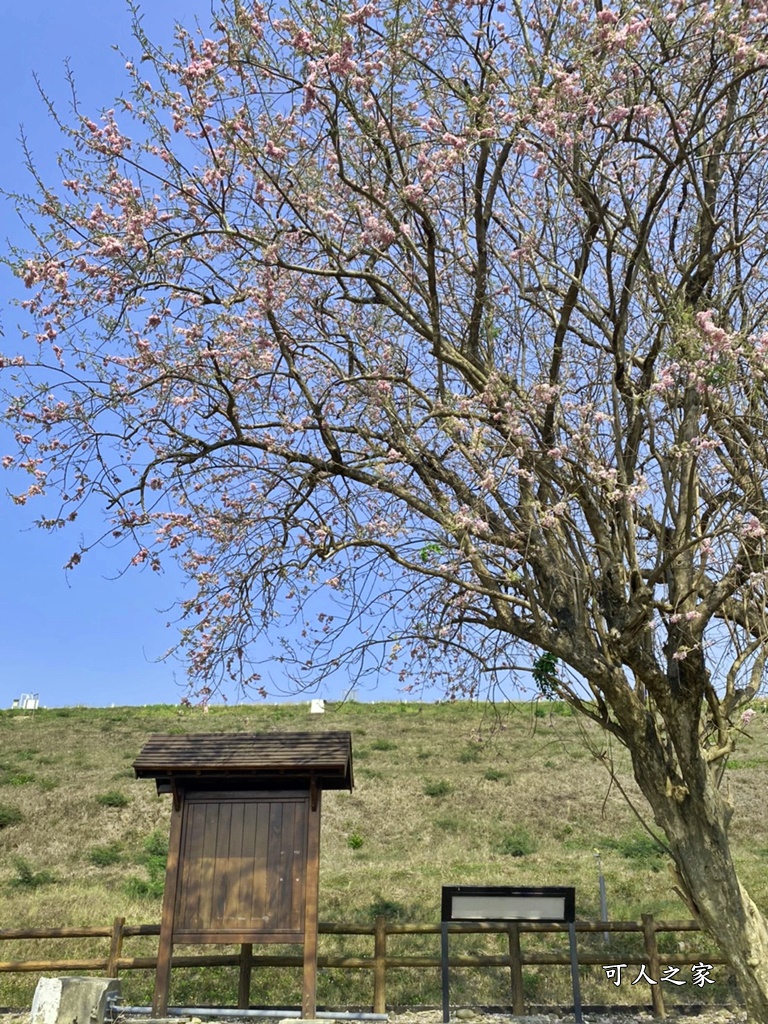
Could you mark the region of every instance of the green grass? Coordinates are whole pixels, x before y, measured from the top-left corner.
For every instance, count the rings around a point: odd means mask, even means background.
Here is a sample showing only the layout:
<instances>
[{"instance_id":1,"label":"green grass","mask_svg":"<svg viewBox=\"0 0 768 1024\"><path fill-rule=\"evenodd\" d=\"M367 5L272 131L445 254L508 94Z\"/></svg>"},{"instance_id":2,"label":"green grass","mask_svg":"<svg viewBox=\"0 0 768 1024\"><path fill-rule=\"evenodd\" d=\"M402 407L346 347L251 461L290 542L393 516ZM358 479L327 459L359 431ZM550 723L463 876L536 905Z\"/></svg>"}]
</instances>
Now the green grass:
<instances>
[{"instance_id":1,"label":"green grass","mask_svg":"<svg viewBox=\"0 0 768 1024\"><path fill-rule=\"evenodd\" d=\"M453 788L449 782L445 780L427 782L424 784L423 791L424 795L433 798L440 798L450 794Z\"/></svg>"},{"instance_id":2,"label":"green grass","mask_svg":"<svg viewBox=\"0 0 768 1024\"><path fill-rule=\"evenodd\" d=\"M497 845L498 852L505 856L518 857L525 857L535 852L538 848L538 844L525 828L516 828L502 835Z\"/></svg>"},{"instance_id":3,"label":"green grass","mask_svg":"<svg viewBox=\"0 0 768 1024\"><path fill-rule=\"evenodd\" d=\"M92 847L88 852L87 858L90 863L99 867L107 867L119 863L122 859L122 843L115 841L108 844Z\"/></svg>"},{"instance_id":4,"label":"green grass","mask_svg":"<svg viewBox=\"0 0 768 1024\"><path fill-rule=\"evenodd\" d=\"M96 802L105 807L116 808L122 808L127 807L130 801L128 797L119 791L111 790L96 797Z\"/></svg>"},{"instance_id":5,"label":"green grass","mask_svg":"<svg viewBox=\"0 0 768 1024\"><path fill-rule=\"evenodd\" d=\"M175 707L38 710L33 717L0 710L0 928L109 925L119 915L130 925L159 922L171 805L170 796L158 797L154 783L134 780L130 765L151 733L351 730L356 787L353 793L329 791L323 795L320 894L320 920L371 924L378 913L395 922L439 922L442 885L575 885L578 918L598 919L600 903L595 848L600 851L611 919L637 920L643 912L661 919L688 919L665 863L602 767L585 750L583 736L605 743L596 727L570 715L557 703L539 702L543 718L527 706L456 703L442 705L349 703L310 717L307 705L212 707L209 713ZM730 831L741 877L760 907L768 910L768 809L764 781L768 752L768 716L759 716L741 742L729 774L734 813ZM237 969L191 969L174 972L171 996L183 1005L232 1005L237 989ZM107 939L3 940L0 960L105 957ZM455 970L450 997L458 1003L498 1005L508 1003L508 971ZM396 1004L440 1004L439 972L404 968L388 972L389 999ZM371 1004L371 972L330 970L321 973L319 999L332 1006ZM534 1001L553 1003L569 999L568 969L533 966L524 970L524 984ZM260 967L257 1002L295 1006L301 986L298 972ZM643 1001L647 992L605 984L598 967L583 969L584 1001ZM0 1006L29 1007L38 975L1 973ZM439 956L438 935L395 935L387 940L391 954ZM371 956L371 937L321 936L320 951L330 955ZM614 935L607 947L599 935L579 937L580 948L607 956L606 964L637 946L638 937ZM133 970L122 975L126 1001L144 1005L152 999L153 972ZM457 955L472 950L505 954L504 936L456 936L451 941ZM652 824L622 749L611 748L617 779ZM727 971L717 968L718 986L665 991L670 1001L727 995ZM659 943L673 953L681 940L704 958L710 946L697 934L659 934ZM568 951L561 935L525 936L524 952ZM124 956L154 956L157 938L140 936L125 939ZM15 785L11 779L34 774L34 781Z\"/></svg>"},{"instance_id":6,"label":"green grass","mask_svg":"<svg viewBox=\"0 0 768 1024\"><path fill-rule=\"evenodd\" d=\"M0 804L0 829L19 824L23 819L23 815L20 809L16 806L4 804Z\"/></svg>"},{"instance_id":7,"label":"green grass","mask_svg":"<svg viewBox=\"0 0 768 1024\"><path fill-rule=\"evenodd\" d=\"M51 871L45 869L36 871L28 861L21 857L13 857L13 863L15 874L9 883L12 888L26 890L34 890L46 885L53 883L57 880Z\"/></svg>"}]
</instances>

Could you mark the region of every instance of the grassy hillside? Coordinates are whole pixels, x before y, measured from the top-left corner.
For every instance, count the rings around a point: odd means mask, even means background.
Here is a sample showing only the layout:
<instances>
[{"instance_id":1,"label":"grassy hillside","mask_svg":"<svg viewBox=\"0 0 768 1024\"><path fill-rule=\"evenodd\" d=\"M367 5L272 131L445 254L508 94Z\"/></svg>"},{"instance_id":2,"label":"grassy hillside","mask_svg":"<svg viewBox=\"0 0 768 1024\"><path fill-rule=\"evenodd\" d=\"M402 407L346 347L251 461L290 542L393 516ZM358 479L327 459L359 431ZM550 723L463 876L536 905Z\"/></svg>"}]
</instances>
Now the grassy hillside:
<instances>
[{"instance_id":1,"label":"grassy hillside","mask_svg":"<svg viewBox=\"0 0 768 1024\"><path fill-rule=\"evenodd\" d=\"M626 755L594 728L555 705L494 707L462 703L439 705L351 703L311 717L307 705L197 709L166 707L0 711L0 928L108 924L119 914L131 924L158 922L171 799L157 797L153 783L134 781L131 764L149 733L351 730L356 782L355 792L324 795L320 920L370 922L378 912L403 921L438 921L442 884L576 885L578 918L600 917L596 851L600 851L611 919L637 919L644 911L666 919L690 916L674 892L664 856L647 837L618 788L588 748L605 755L637 810L650 821L629 773ZM768 713L760 709L729 768L729 783L736 810L732 830L740 871L759 905L768 911L768 819L764 772L768 763ZM230 1004L236 992L236 973L230 969L175 971L172 989L173 1002ZM104 955L107 941L59 940L43 942L0 942L0 960ZM498 1004L508 1002L505 971L453 971L451 999ZM401 969L388 976L388 1000L403 1006L439 1002L438 971ZM318 999L326 1004L370 1003L373 983L369 972L322 971ZM295 1004L299 987L296 973L273 969L254 975L253 1002ZM569 998L567 968L525 969L526 996L535 1003ZM586 1001L644 1002L647 988L608 985L599 967L584 973ZM0 1006L28 1005L37 976L0 974ZM723 997L729 988L726 968L715 967L713 987L664 989L669 1002ZM606 952L605 964L616 963L635 940L615 936L607 947L599 935L580 940L580 947ZM392 936L391 953L439 952L437 936ZM325 937L320 951L371 955L372 940ZM153 975L129 971L123 984L130 1001L149 1002ZM451 951L505 951L502 937L457 937ZM696 935L660 936L661 949L674 952L681 940L704 958L708 945ZM523 949L566 948L563 937L523 937ZM157 940L126 940L125 955L152 955Z\"/></svg>"}]
</instances>

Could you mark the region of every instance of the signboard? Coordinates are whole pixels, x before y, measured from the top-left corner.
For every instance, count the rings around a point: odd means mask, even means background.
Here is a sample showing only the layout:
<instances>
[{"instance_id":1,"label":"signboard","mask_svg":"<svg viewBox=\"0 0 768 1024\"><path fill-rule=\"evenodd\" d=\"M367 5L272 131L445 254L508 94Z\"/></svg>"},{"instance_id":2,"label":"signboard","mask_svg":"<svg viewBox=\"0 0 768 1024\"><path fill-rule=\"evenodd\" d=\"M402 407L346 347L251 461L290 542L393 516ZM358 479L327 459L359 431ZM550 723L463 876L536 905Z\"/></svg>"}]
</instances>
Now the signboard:
<instances>
[{"instance_id":1,"label":"signboard","mask_svg":"<svg viewBox=\"0 0 768 1024\"><path fill-rule=\"evenodd\" d=\"M575 1021L580 1024L582 1020L575 929L575 888L556 886L545 887L481 886L444 886L442 890L441 916L442 920L442 986L443 1020L446 1024L449 1020L448 957L448 928L450 923L459 922L509 923L510 965L513 977L513 1009L515 1014L523 1014L522 985L522 963L519 946L519 922L562 922L568 924Z\"/></svg>"},{"instance_id":2,"label":"signboard","mask_svg":"<svg viewBox=\"0 0 768 1024\"><path fill-rule=\"evenodd\" d=\"M490 887L468 886L444 886L442 892L442 912L441 917L443 921L469 921L473 920L494 921L551 921L570 922L575 919L575 889L568 887L551 887L529 888L502 886Z\"/></svg>"}]
</instances>

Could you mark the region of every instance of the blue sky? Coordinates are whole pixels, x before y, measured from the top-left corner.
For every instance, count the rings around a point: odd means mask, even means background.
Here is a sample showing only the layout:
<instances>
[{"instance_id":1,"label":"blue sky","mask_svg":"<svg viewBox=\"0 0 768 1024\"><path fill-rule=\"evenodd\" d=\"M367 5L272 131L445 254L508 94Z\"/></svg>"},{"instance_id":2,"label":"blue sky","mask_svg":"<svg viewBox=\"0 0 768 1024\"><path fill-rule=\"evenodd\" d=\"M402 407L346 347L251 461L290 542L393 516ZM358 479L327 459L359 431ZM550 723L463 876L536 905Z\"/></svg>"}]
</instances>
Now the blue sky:
<instances>
[{"instance_id":1,"label":"blue sky","mask_svg":"<svg viewBox=\"0 0 768 1024\"><path fill-rule=\"evenodd\" d=\"M4 495L14 484L8 473L0 476L0 709L24 692L36 692L45 706L174 703L184 694L186 679L183 664L157 661L176 636L165 624L171 616L167 611L182 594L183 578L170 568L164 574L131 572L115 580L125 556L118 550L97 551L67 575L62 567L78 545L81 534L88 538L99 534L100 514L95 507L72 529L49 535L31 524L42 508L14 506ZM123 0L71 0L67 3L45 2L6 4L0 41L0 184L5 191L24 190L29 184L18 140L20 122L41 168L56 182L55 154L61 141L40 97L32 74L36 72L46 92L66 110L67 96L64 62L69 60L83 108L94 113L109 106L126 85L123 59L111 47L116 44L131 54L130 17ZM190 26L196 14L205 25L210 5L199 0L156 0L146 5L145 24L151 37L169 44L176 19ZM21 291L8 271L0 267L0 314L4 335L0 350L18 351L16 326L20 314L8 302ZM10 203L0 202L0 239L22 242L25 237ZM391 699L399 695L391 685L370 693L360 692L361 699ZM0 429L0 456L11 450ZM268 659L271 650L265 641L257 656Z\"/></svg>"}]
</instances>

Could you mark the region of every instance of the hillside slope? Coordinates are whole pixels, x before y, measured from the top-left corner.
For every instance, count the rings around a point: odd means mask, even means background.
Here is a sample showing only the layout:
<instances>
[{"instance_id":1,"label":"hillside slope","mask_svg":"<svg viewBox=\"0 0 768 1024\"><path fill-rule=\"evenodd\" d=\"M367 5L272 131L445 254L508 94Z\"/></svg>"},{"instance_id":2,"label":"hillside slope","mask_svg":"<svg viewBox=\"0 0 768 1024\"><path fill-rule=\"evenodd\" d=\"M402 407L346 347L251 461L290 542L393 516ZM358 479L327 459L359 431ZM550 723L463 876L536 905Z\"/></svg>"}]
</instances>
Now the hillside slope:
<instances>
[{"instance_id":1,"label":"hillside slope","mask_svg":"<svg viewBox=\"0 0 768 1024\"><path fill-rule=\"evenodd\" d=\"M371 704L349 703L310 717L307 705L216 707L209 710L156 707L97 709L72 708L0 713L0 928L107 925L119 914L131 924L159 921L163 858L171 799L157 797L153 783L135 781L131 765L149 733L242 732L347 729L352 733L356 788L353 793L326 793L323 810L320 917L324 921L371 922L378 912L403 921L438 921L442 884L576 885L578 918L599 919L598 850L605 877L610 919L636 919L645 912L662 919L688 918L660 852L649 839L619 788L646 814L622 750L609 745L598 729L569 715L563 706ZM742 876L760 905L768 909L768 879L763 867L768 848L765 771L768 760L768 714L760 709L729 768L729 783L736 810L732 830ZM174 999L231 1003L233 971L195 969L175 973ZM103 955L105 942L0 942L0 960ZM388 982L392 1000L401 1004L438 1002L437 972L401 969ZM358 971L321 972L320 999L333 1004L370 1000L371 980ZM506 989L503 972L456 971L469 999L504 1002ZM525 971L528 999L568 998L567 970L551 968ZM263 969L253 999L261 1003L295 1002L295 972ZM0 974L0 1005L25 1005L34 989L36 976ZM320 950L370 955L371 940L327 937ZM438 951L434 936L391 938L391 952ZM149 972L131 972L124 982L131 998L146 1002L152 985ZM618 997L597 970L590 973L593 1000ZM499 948L500 939L470 937L456 951ZM157 940L133 940L128 955L152 955ZM599 934L593 941L611 964L625 945L602 946ZM682 936L660 936L662 949L675 950ZM558 945L558 938L526 940L527 950L540 942ZM728 984L724 968L719 968L718 991ZM612 764L617 780L613 784L605 765ZM707 949L697 936L685 940Z\"/></svg>"}]
</instances>

